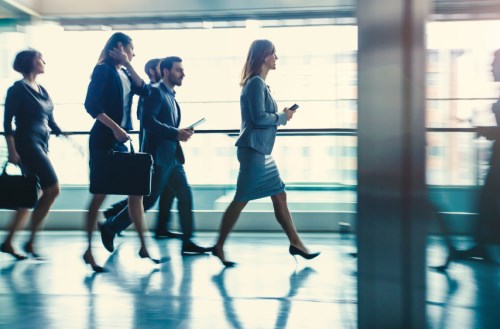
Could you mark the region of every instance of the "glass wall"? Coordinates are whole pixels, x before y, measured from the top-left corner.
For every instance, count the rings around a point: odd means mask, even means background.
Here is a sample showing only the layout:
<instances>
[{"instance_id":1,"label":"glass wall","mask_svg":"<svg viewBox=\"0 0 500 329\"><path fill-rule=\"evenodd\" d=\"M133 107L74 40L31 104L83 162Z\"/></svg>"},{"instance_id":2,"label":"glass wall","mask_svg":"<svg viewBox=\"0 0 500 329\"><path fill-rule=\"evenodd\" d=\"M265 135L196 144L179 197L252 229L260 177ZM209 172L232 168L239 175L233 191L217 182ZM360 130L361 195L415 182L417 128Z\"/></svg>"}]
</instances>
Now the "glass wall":
<instances>
[{"instance_id":1,"label":"glass wall","mask_svg":"<svg viewBox=\"0 0 500 329\"><path fill-rule=\"evenodd\" d=\"M303 20L300 26L255 27L232 27L229 21L225 27L197 29L122 30L133 37L136 56L133 63L137 71L147 80L142 68L147 59L174 55L182 57L186 73L183 85L177 89L177 97L182 108L182 125L188 125L202 117L208 119L199 129L203 130L184 145L187 161L186 168L191 184L200 188L221 186L230 192L234 187L238 166L235 154L236 133L210 133L211 130L237 130L240 124L239 101L239 77L248 47L255 38L268 38L276 44L278 58L277 70L269 74L267 81L280 108L296 103L300 104L300 110L285 129L298 129L299 133L279 137L273 153L286 183L290 188L329 189L355 188L357 150L355 132L357 125L357 28L353 25L312 24L315 20ZM429 129L466 129L461 132L434 131L428 134L428 183L432 185L476 185L482 180L490 142L478 138L466 128L495 124L490 108L497 97L497 89L490 76L490 65L500 32L500 21L476 21L471 22L434 22L428 24L427 125ZM4 100L7 87L20 77L10 68L15 53L28 46L40 49L47 63L46 73L38 79L48 90L56 104L55 117L65 131L88 132L94 120L84 111L83 102L92 69L105 42L114 31L65 31L61 26L45 23L21 28L19 32L0 32L0 103ZM88 184L87 135L72 135L68 140L52 138L50 154L64 186L84 186ZM301 135L301 129L333 129L320 136ZM6 152L3 137L0 142L0 155L4 160Z\"/></svg>"}]
</instances>

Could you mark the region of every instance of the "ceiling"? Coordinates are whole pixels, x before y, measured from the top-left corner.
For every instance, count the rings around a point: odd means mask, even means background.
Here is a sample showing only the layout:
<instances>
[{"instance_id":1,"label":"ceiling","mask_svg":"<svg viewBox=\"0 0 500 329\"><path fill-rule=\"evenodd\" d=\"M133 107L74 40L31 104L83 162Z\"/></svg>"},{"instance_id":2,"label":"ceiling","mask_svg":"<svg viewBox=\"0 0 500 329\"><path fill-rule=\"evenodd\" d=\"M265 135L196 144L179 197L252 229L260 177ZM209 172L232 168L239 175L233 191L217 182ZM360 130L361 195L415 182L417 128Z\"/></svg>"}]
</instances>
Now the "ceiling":
<instances>
[{"instance_id":1,"label":"ceiling","mask_svg":"<svg viewBox=\"0 0 500 329\"><path fill-rule=\"evenodd\" d=\"M78 1L56 0L0 0L0 25L12 25L32 22L39 20L48 20L57 22L65 26L70 25L99 25L159 23L178 22L226 21L252 19L266 19L323 18L338 19L351 24L355 21L355 8L356 0L250 0L185 0L181 1L173 0L92 0ZM500 19L500 0L432 0L432 6L430 20L436 20Z\"/></svg>"}]
</instances>

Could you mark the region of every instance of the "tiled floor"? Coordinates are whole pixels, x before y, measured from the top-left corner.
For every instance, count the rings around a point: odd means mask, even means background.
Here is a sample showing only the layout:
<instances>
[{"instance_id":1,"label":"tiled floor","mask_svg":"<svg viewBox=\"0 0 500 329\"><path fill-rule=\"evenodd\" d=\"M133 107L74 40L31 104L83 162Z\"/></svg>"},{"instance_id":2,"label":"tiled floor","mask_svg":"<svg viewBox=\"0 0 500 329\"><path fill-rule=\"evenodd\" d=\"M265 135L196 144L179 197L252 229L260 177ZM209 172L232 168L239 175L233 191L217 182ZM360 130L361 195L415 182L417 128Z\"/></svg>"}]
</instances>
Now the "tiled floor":
<instances>
[{"instance_id":1,"label":"tiled floor","mask_svg":"<svg viewBox=\"0 0 500 329\"><path fill-rule=\"evenodd\" d=\"M238 262L238 267L225 270L214 256L196 256L180 257L180 242L176 240L150 241L156 255L171 256L171 261L160 266L139 258L137 239L132 231L117 240L118 249L110 255L100 246L100 238L96 235L95 254L110 272L94 275L81 259L85 241L82 232L43 232L39 242L40 250L51 259L45 262L31 260L15 262L8 255L0 254L0 328L141 328L208 328L213 329L236 328L357 328L356 273L356 261L347 254L354 250L355 239L334 234L302 234L303 238L312 250L319 250L323 253L315 260L296 263L288 253L287 239L281 233L233 233L227 245L228 258ZM428 270L428 322L430 328L500 328L499 312L500 308L500 270L496 266L466 262L450 266L449 276ZM429 246L429 263L439 264L444 256L444 248L438 239L431 239ZM201 245L211 245L215 238L215 233L199 233L197 240ZM21 235L16 242L20 243L26 237Z\"/></svg>"}]
</instances>

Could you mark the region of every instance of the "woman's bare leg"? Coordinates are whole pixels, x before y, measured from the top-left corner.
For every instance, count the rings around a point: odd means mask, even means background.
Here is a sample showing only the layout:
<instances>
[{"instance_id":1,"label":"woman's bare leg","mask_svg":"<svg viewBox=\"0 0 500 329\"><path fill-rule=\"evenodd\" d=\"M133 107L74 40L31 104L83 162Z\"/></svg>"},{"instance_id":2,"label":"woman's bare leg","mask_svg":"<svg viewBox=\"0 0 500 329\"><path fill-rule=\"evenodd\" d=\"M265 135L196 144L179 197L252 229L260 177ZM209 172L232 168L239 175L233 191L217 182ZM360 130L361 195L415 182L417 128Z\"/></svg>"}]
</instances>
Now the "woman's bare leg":
<instances>
[{"instance_id":1,"label":"woman's bare leg","mask_svg":"<svg viewBox=\"0 0 500 329\"><path fill-rule=\"evenodd\" d=\"M288 209L286 191L278 194L271 197L273 204L275 216L277 220L282 227L286 234L289 240L290 244L307 253L309 253L308 249L306 248L301 240L295 227L290 213Z\"/></svg>"},{"instance_id":2,"label":"woman's bare leg","mask_svg":"<svg viewBox=\"0 0 500 329\"><path fill-rule=\"evenodd\" d=\"M90 202L88 210L86 216L86 228L88 247L84 254L84 260L90 264L94 267L96 264L92 252L92 238L94 229L95 229L98 218L100 208L106 197L106 195L102 194L94 194Z\"/></svg>"},{"instance_id":3,"label":"woman's bare leg","mask_svg":"<svg viewBox=\"0 0 500 329\"><path fill-rule=\"evenodd\" d=\"M223 250L224 244L228 236L242 211L248 202L232 201L226 210L223 216L219 229L219 236L213 250L213 254L217 256L222 262L226 261Z\"/></svg>"},{"instance_id":4,"label":"woman's bare leg","mask_svg":"<svg viewBox=\"0 0 500 329\"><path fill-rule=\"evenodd\" d=\"M29 209L24 208L16 210L13 216L11 224L9 228L9 232L4 241L1 245L1 251L8 253L18 259L25 259L26 257L22 255L15 252L12 245L12 241L14 237L16 232L21 229L25 225Z\"/></svg>"},{"instance_id":5,"label":"woman's bare leg","mask_svg":"<svg viewBox=\"0 0 500 329\"><path fill-rule=\"evenodd\" d=\"M58 183L57 183L42 190L42 194L38 202L31 215L31 232L30 237L25 246L26 251L32 254L36 254L33 247L36 235L36 233L40 230L44 220L46 217L52 205L60 192L60 188Z\"/></svg>"},{"instance_id":6,"label":"woman's bare leg","mask_svg":"<svg viewBox=\"0 0 500 329\"><path fill-rule=\"evenodd\" d=\"M132 195L128 197L128 209L129 215L133 222L136 228L137 232L139 236L141 246L140 249L140 254L149 256L148 250L147 249L145 240L144 231L146 230L146 226L144 213L143 200L143 196L132 196Z\"/></svg>"}]
</instances>

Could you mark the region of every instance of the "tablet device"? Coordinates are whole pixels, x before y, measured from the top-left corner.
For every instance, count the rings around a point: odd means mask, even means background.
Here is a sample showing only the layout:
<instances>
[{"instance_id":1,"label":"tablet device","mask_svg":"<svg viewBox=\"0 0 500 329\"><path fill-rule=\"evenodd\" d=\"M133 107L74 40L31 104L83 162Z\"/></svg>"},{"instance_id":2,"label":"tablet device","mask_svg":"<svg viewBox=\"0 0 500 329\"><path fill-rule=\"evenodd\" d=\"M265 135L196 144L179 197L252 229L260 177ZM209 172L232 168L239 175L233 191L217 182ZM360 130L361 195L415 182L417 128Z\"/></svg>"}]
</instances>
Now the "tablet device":
<instances>
[{"instance_id":1,"label":"tablet device","mask_svg":"<svg viewBox=\"0 0 500 329\"><path fill-rule=\"evenodd\" d=\"M189 129L193 129L197 126L207 120L204 118L203 118L199 120L192 124L193 125L188 126Z\"/></svg>"},{"instance_id":2,"label":"tablet device","mask_svg":"<svg viewBox=\"0 0 500 329\"><path fill-rule=\"evenodd\" d=\"M287 109L293 111L294 111L299 108L299 105L298 104L294 104L289 108Z\"/></svg>"}]
</instances>

